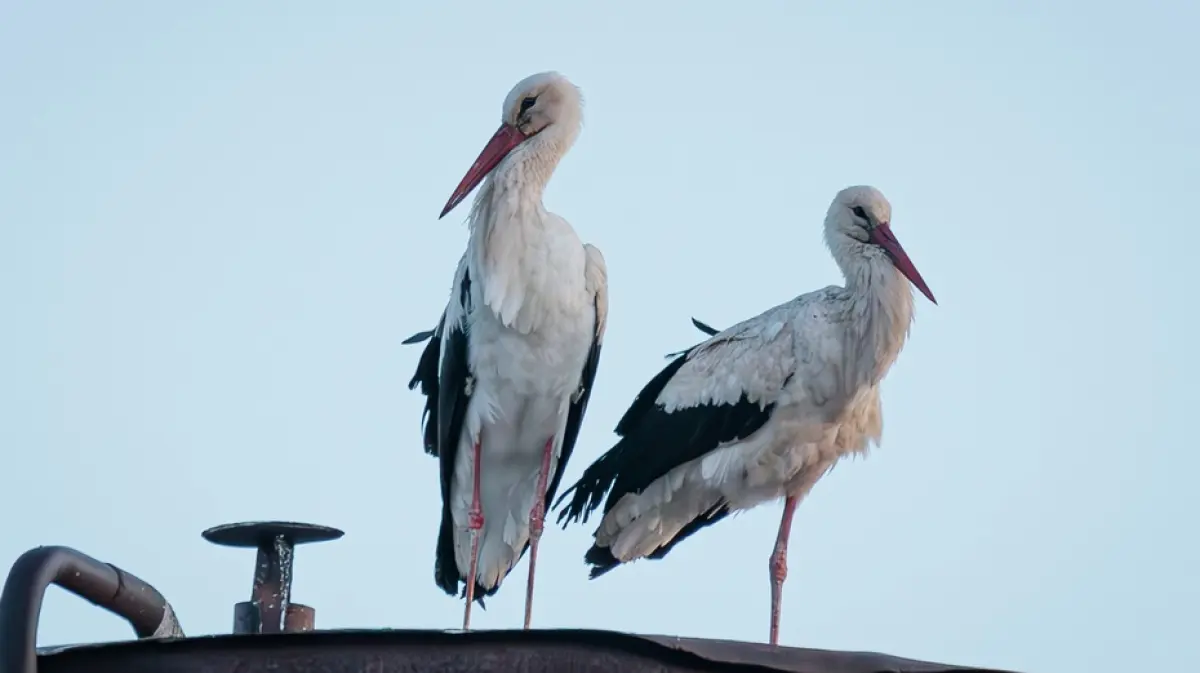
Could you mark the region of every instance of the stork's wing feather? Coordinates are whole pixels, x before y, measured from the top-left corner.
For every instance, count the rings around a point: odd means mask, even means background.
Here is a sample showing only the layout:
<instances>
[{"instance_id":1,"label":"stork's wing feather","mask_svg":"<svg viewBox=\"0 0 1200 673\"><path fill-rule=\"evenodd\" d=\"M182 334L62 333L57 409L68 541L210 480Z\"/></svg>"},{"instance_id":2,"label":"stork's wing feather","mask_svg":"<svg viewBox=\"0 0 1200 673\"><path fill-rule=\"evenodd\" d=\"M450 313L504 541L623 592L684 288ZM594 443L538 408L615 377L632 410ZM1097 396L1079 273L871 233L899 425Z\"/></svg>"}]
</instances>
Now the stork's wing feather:
<instances>
[{"instance_id":1,"label":"stork's wing feather","mask_svg":"<svg viewBox=\"0 0 1200 673\"><path fill-rule=\"evenodd\" d=\"M420 357L414 376L408 384L410 391L420 386L420 391L426 398L425 408L422 415L422 427L425 452L436 457L438 453L437 437L438 427L439 373L439 359L445 316L444 311L435 329L430 331L421 332L403 341L402 344L409 345L429 340Z\"/></svg>"},{"instance_id":2,"label":"stork's wing feather","mask_svg":"<svg viewBox=\"0 0 1200 673\"><path fill-rule=\"evenodd\" d=\"M471 310L471 280L464 255L456 275L456 293L443 316L437 411L437 455L439 459L442 513L435 559L435 582L448 594L455 595L464 579L456 563L453 533L454 526L451 508L451 491L460 439L470 398L468 379L471 375L468 346L467 317ZM477 584L475 594L476 600L482 604L487 592Z\"/></svg>"},{"instance_id":3,"label":"stork's wing feather","mask_svg":"<svg viewBox=\"0 0 1200 673\"><path fill-rule=\"evenodd\" d=\"M692 322L695 327L704 333L710 336L714 336L720 332L703 322L702 322L692 317ZM686 348L686 350L670 353L665 356L668 359L672 359L687 352Z\"/></svg>"},{"instance_id":4,"label":"stork's wing feather","mask_svg":"<svg viewBox=\"0 0 1200 673\"><path fill-rule=\"evenodd\" d=\"M433 330L430 330L419 332L402 341L402 345L412 345L426 341L437 334L442 322L440 320L438 327Z\"/></svg>"},{"instance_id":5,"label":"stork's wing feather","mask_svg":"<svg viewBox=\"0 0 1200 673\"><path fill-rule=\"evenodd\" d=\"M765 312L722 331L688 351L678 370L663 387L654 401L667 412L707 405L735 404L744 397L751 403L765 405L773 402L788 380L796 371L796 333L793 322L800 304L798 299L772 308ZM627 432L638 419L628 413L621 421ZM625 434L618 425L618 434Z\"/></svg>"},{"instance_id":6,"label":"stork's wing feather","mask_svg":"<svg viewBox=\"0 0 1200 673\"><path fill-rule=\"evenodd\" d=\"M813 293L779 306L721 332L675 359L648 383L619 422L616 431L621 438L616 445L595 462L559 500L572 499L559 515L559 522L586 520L606 495L605 514L627 493L639 493L673 468L700 457L724 445L749 437L769 421L781 392L798 372L799 357L811 360L831 347L827 329L797 331L797 322L809 318L815 307L818 313L824 310L818 303L821 293ZM722 511L714 510L707 519L684 531L672 543L725 516ZM815 319L827 326L824 314ZM829 382L819 380L812 383L822 387ZM819 378L825 368L815 368Z\"/></svg>"},{"instance_id":7,"label":"stork's wing feather","mask_svg":"<svg viewBox=\"0 0 1200 673\"><path fill-rule=\"evenodd\" d=\"M582 374L580 387L570 406L558 463L545 495L545 506L549 509L559 486L577 440L594 384L606 329L608 307L606 263L599 249L589 244L584 246L586 257L585 273L587 290L592 295L595 314L594 336Z\"/></svg>"}]
</instances>

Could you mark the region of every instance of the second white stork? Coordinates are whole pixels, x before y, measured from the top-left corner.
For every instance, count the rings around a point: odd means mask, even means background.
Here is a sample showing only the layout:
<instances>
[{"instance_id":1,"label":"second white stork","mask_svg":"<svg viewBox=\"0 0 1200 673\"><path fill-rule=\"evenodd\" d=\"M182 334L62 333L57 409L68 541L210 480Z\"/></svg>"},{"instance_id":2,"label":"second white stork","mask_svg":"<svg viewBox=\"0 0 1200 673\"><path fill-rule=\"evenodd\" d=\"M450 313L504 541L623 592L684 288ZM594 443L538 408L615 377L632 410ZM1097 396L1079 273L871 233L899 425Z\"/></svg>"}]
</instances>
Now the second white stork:
<instances>
[{"instance_id":1,"label":"second white stork","mask_svg":"<svg viewBox=\"0 0 1200 673\"><path fill-rule=\"evenodd\" d=\"M559 515L559 522L585 521L604 499L603 515L586 556L593 578L639 558L661 559L682 540L731 514L782 498L786 501L769 567L772 590L769 641L777 645L789 533L795 508L820 478L844 455L864 453L881 439L882 425L879 386L906 339L913 313L911 283L936 304L932 294L891 230L891 205L877 189L858 185L838 192L823 223L825 240L845 277L845 287L831 286L796 298L716 334L679 355L642 389L615 429L620 441L590 466L560 500L571 499Z\"/></svg>"},{"instance_id":2,"label":"second white stork","mask_svg":"<svg viewBox=\"0 0 1200 673\"><path fill-rule=\"evenodd\" d=\"M419 387L427 399L424 423L425 450L440 459L442 514L436 551L435 582L448 593L466 597L463 628L469 629L472 603L494 593L528 547L530 554L524 626L530 627L537 552L546 510L555 493L578 436L598 366L607 313L607 275L603 256L596 247L583 244L567 221L543 208L542 193L555 168L579 134L582 113L580 92L567 78L553 72L533 75L519 82L504 100L501 125L454 192L442 213L443 217L482 182L469 216L469 244L455 271L450 300L436 328L405 340L412 344L431 337L409 388Z\"/></svg>"}]
</instances>

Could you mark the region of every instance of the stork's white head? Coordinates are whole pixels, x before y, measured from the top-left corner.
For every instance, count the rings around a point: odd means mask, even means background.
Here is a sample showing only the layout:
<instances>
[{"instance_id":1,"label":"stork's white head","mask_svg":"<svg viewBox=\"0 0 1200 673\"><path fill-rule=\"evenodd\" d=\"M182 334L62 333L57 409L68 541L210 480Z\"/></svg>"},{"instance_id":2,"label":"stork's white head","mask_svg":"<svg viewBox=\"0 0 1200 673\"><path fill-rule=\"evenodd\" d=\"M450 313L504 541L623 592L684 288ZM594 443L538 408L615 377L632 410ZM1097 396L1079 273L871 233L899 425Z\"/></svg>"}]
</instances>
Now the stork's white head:
<instances>
[{"instance_id":1,"label":"stork's white head","mask_svg":"<svg viewBox=\"0 0 1200 673\"><path fill-rule=\"evenodd\" d=\"M477 185L514 149L532 138L554 136L560 155L572 144L578 134L582 119L582 97L579 89L558 72L545 72L532 75L520 81L506 96L502 110L502 124L475 161L450 198L439 217L443 216L464 200Z\"/></svg>"},{"instance_id":2,"label":"stork's white head","mask_svg":"<svg viewBox=\"0 0 1200 673\"><path fill-rule=\"evenodd\" d=\"M529 138L542 132L552 125L573 136L577 134L582 118L582 97L578 88L562 75L556 72L545 72L529 76L516 84L506 97L502 110L502 121L520 130L523 136Z\"/></svg>"},{"instance_id":3,"label":"stork's white head","mask_svg":"<svg viewBox=\"0 0 1200 673\"><path fill-rule=\"evenodd\" d=\"M871 186L852 186L841 190L834 199L827 213L825 224L826 240L834 251L850 248L863 255L883 255L933 303L937 303L932 293L891 230L890 225L892 213L891 205L881 191Z\"/></svg>"}]
</instances>

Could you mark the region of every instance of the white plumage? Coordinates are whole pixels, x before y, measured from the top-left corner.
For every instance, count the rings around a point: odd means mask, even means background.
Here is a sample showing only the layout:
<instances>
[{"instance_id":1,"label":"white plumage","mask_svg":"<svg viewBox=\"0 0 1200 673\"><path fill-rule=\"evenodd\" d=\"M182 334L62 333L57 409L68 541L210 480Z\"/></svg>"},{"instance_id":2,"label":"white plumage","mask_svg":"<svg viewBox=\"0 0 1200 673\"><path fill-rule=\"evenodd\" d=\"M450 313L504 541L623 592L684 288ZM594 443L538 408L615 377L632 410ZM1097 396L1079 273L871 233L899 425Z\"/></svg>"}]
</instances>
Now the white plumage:
<instances>
[{"instance_id":1,"label":"white plumage","mask_svg":"<svg viewBox=\"0 0 1200 673\"><path fill-rule=\"evenodd\" d=\"M469 217L469 247L458 263L450 300L437 330L410 338L408 344L433 335L410 387L420 385L427 398L426 449L442 462L443 519L437 554L436 582L451 594L465 584L464 628L468 628L472 600L494 593L528 546L531 550L525 626L529 626L537 549L545 507L552 498L578 434L598 362L607 313L607 274L603 256L596 247L583 244L566 220L545 210L540 196L557 163L575 140L581 123L581 100L577 89L560 74L544 73L520 81L504 101L504 122L449 201L444 215L482 181ZM477 482L480 520L472 514Z\"/></svg>"},{"instance_id":2,"label":"white plumage","mask_svg":"<svg viewBox=\"0 0 1200 673\"><path fill-rule=\"evenodd\" d=\"M595 577L623 563L646 557L660 558L686 537L734 512L781 498L788 499L771 565L776 587L772 611L771 642L777 642L779 598L786 569L786 542L795 506L842 455L866 452L882 435L879 384L902 348L913 313L910 279L933 301L931 293L890 231L891 206L881 193L872 187L853 187L840 191L827 212L824 237L846 278L846 287L831 286L799 297L725 330L680 355L644 388L616 429L622 440L591 466L563 497L574 495L559 519L586 520L605 494L604 513L587 556Z\"/></svg>"}]
</instances>

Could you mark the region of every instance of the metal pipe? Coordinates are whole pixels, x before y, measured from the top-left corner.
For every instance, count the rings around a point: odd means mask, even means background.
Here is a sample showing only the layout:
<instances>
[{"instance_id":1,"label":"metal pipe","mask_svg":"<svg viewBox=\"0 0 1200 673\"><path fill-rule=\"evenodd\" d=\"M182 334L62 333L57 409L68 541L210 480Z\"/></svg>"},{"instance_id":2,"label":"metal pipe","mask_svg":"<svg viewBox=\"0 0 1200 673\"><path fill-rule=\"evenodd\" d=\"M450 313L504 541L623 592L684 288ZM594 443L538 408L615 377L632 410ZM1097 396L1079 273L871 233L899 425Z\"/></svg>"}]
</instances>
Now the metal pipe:
<instances>
[{"instance_id":1,"label":"metal pipe","mask_svg":"<svg viewBox=\"0 0 1200 673\"><path fill-rule=\"evenodd\" d=\"M342 531L329 527L292 522L247 522L214 527L203 532L203 537L210 542L224 546L257 548L256 563L250 601L235 603L233 630L235 634L311 631L315 626L315 612L313 608L292 602L291 592L294 549L296 545L337 539L344 535Z\"/></svg>"},{"instance_id":2,"label":"metal pipe","mask_svg":"<svg viewBox=\"0 0 1200 673\"><path fill-rule=\"evenodd\" d=\"M50 585L58 586L128 620L139 638L164 637L183 637L184 633L169 603L156 589L139 578L111 564L107 564L71 548L59 546L45 546L26 551L12 566L0 597L0 673L37 673L36 642L39 619L45 592Z\"/></svg>"},{"instance_id":3,"label":"metal pipe","mask_svg":"<svg viewBox=\"0 0 1200 673\"><path fill-rule=\"evenodd\" d=\"M284 631L285 618L291 599L291 591L294 547L285 535L276 535L269 538L270 542L257 547L256 567L251 594L251 603L258 605L258 633L276 633Z\"/></svg>"}]
</instances>

